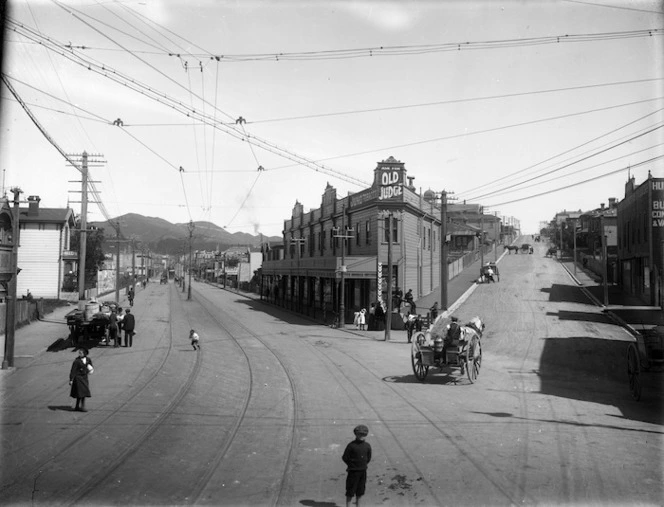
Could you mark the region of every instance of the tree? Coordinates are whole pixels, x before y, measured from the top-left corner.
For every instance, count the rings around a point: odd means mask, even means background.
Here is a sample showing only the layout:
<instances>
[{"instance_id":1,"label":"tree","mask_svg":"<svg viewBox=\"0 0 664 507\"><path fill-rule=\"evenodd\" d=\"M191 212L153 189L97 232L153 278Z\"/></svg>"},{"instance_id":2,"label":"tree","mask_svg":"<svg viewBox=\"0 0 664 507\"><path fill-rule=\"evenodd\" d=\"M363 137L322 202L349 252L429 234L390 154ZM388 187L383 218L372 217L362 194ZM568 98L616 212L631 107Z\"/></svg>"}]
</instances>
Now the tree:
<instances>
[{"instance_id":1,"label":"tree","mask_svg":"<svg viewBox=\"0 0 664 507\"><path fill-rule=\"evenodd\" d=\"M85 289L95 288L97 284L97 272L102 267L104 260L104 252L103 248L104 236L104 229L94 229L88 231L86 241L85 276ZM76 230L72 233L71 240L71 249L80 253L80 218L76 223Z\"/></svg>"}]
</instances>

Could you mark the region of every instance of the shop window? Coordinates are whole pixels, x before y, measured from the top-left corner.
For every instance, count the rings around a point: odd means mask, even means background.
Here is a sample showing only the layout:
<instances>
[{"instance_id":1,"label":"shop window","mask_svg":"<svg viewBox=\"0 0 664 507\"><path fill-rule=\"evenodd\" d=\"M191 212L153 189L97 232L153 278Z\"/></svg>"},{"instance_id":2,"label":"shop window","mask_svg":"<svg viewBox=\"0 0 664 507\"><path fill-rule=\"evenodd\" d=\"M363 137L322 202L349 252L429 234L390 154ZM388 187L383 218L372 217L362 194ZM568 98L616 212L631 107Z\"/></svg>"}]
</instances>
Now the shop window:
<instances>
[{"instance_id":1,"label":"shop window","mask_svg":"<svg viewBox=\"0 0 664 507\"><path fill-rule=\"evenodd\" d=\"M391 237L392 243L398 243L398 221L393 216L392 221L392 233ZM384 242L388 243L389 227L389 218L384 218L384 234L385 232Z\"/></svg>"}]
</instances>

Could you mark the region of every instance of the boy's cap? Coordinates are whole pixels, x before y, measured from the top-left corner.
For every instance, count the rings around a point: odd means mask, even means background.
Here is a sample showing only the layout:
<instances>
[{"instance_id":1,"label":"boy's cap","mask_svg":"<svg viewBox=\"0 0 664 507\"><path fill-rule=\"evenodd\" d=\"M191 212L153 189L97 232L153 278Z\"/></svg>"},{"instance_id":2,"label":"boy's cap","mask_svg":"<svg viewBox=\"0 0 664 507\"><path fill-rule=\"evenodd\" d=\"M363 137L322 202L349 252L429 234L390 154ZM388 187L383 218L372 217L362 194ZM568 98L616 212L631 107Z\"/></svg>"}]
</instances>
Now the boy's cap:
<instances>
[{"instance_id":1,"label":"boy's cap","mask_svg":"<svg viewBox=\"0 0 664 507\"><path fill-rule=\"evenodd\" d=\"M355 435L362 436L367 436L368 434L368 430L367 426L363 425L358 425L353 430Z\"/></svg>"}]
</instances>

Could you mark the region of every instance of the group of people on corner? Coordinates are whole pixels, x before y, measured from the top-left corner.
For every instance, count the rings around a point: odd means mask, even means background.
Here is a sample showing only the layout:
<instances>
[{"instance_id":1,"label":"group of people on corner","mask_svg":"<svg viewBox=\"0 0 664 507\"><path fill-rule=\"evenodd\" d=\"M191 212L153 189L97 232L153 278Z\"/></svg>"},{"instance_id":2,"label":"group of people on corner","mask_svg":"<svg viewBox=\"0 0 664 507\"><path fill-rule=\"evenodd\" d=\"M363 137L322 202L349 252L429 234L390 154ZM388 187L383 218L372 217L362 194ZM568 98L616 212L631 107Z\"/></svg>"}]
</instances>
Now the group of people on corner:
<instances>
[{"instance_id":1,"label":"group of people on corner","mask_svg":"<svg viewBox=\"0 0 664 507\"><path fill-rule=\"evenodd\" d=\"M417 308L413 298L412 289L408 290L405 295L397 287L393 301L393 308L403 317L404 329L407 331L409 343L411 340L413 332L422 330L423 320L421 315L417 313ZM358 309L354 314L354 322L355 328L359 330L380 331L385 330L385 320L386 312L383 301L379 300L378 302L372 303L369 310L364 309ZM432 322L437 318L439 309L437 300L429 309L430 321ZM405 304L409 307L402 313L401 308Z\"/></svg>"},{"instance_id":2,"label":"group of people on corner","mask_svg":"<svg viewBox=\"0 0 664 507\"><path fill-rule=\"evenodd\" d=\"M108 339L109 343L112 341L114 347L121 347L121 331L124 330L124 347L132 347L133 343L133 337L135 334L135 318L130 309L128 309L123 313L123 308L119 307L117 309L113 309L109 318L108 333Z\"/></svg>"}]
</instances>

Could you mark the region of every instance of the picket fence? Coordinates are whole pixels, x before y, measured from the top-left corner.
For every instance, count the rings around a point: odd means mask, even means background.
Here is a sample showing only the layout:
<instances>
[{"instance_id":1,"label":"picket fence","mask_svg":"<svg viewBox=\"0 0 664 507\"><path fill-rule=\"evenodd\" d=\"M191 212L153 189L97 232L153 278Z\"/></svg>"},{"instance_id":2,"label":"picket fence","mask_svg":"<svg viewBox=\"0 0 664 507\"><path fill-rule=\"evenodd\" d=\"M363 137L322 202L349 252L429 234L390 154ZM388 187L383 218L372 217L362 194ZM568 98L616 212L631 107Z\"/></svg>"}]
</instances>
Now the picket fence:
<instances>
[{"instance_id":1,"label":"picket fence","mask_svg":"<svg viewBox=\"0 0 664 507\"><path fill-rule=\"evenodd\" d=\"M24 325L39 318L39 316L43 315L43 300L39 299L32 300L34 301L22 300L17 300L16 305L15 322L16 326ZM0 335L4 335L6 327L6 303L0 303Z\"/></svg>"}]
</instances>

